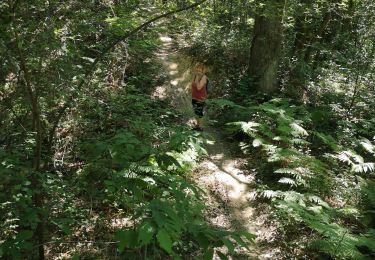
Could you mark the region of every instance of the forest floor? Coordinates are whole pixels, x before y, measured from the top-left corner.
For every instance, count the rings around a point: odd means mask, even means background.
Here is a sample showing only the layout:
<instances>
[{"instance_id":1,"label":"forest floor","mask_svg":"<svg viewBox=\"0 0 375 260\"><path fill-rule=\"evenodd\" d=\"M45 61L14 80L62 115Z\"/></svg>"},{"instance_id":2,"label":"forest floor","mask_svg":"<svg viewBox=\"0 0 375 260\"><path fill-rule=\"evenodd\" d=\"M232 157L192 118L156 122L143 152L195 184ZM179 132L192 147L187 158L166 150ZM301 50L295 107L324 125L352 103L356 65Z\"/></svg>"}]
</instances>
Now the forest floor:
<instances>
[{"instance_id":1,"label":"forest floor","mask_svg":"<svg viewBox=\"0 0 375 260\"><path fill-rule=\"evenodd\" d=\"M228 230L238 230L247 231L257 236L256 242L250 252L238 249L234 259L282 259L280 250L277 245L281 241L277 241L277 223L271 221L269 205L261 202L255 189L255 170L252 170L248 159L243 158L236 144L225 139L220 130L210 125L210 119L204 118L204 133L212 142L206 147L208 155L195 167L191 176L192 181L206 191L206 204L208 208L206 216L208 220L212 225ZM153 96L155 98L170 100L173 107L183 114L187 125L194 125L194 116L191 105L190 94L190 84L192 76L191 68L193 64L191 60L180 53L174 39L167 36L161 36L162 45L157 55L163 65L166 79L165 84L156 87Z\"/></svg>"}]
</instances>

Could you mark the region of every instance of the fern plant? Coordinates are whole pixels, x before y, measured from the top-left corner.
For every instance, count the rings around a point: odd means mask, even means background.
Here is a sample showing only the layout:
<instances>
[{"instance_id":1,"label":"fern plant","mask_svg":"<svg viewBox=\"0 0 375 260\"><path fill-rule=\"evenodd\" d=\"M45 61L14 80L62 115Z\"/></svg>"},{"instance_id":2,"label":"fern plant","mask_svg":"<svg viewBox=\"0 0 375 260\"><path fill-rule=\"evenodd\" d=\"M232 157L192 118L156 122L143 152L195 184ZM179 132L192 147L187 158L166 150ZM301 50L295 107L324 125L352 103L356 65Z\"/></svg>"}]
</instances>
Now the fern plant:
<instances>
[{"instance_id":1,"label":"fern plant","mask_svg":"<svg viewBox=\"0 0 375 260\"><path fill-rule=\"evenodd\" d=\"M354 191L358 198L361 188L364 201L373 200L374 191L366 185L347 184L353 175L360 174L370 176L375 168L373 160L374 147L368 139L361 139L358 143L369 156L365 158L355 151L356 146L354 141L352 149L345 148L346 143L341 143L329 133L318 131L311 122L316 114L311 114L305 108L291 105L285 99L275 99L260 105L246 108L251 119L247 121L234 122L227 124L231 133L239 131L248 137L240 145L244 152L260 158L258 178L264 179L262 185L258 187L259 194L271 200L277 211L277 216L289 229L294 230L298 227L307 227L314 232L315 239L310 238L309 250L318 256L328 255L333 258L342 259L363 259L374 255L374 244L373 219L368 212L373 212L372 204L367 202L366 207L360 205L352 198L345 207L334 207L327 202L326 198L335 198L337 190L345 191L346 187L356 186L347 190L348 196ZM349 220L355 223L351 227L345 223ZM365 220L370 223L362 225L361 220ZM326 150L332 153L321 153ZM365 178L362 183L369 182Z\"/></svg>"},{"instance_id":2,"label":"fern plant","mask_svg":"<svg viewBox=\"0 0 375 260\"><path fill-rule=\"evenodd\" d=\"M302 190L307 188L311 191L322 191L325 186L328 191L331 173L328 166L321 160L309 154L309 143L308 138L310 134L303 126L303 120L306 120L306 112L290 105L284 100L277 99L256 107L252 107L249 109L253 116L253 120L246 122L236 122L227 124L233 128L238 129L249 136L252 140L252 146L263 151L267 157L268 162L273 165L273 172L281 176L278 183L289 185L291 189ZM247 150L250 146L242 146ZM298 113L300 118L297 120Z\"/></svg>"},{"instance_id":3,"label":"fern plant","mask_svg":"<svg viewBox=\"0 0 375 260\"><path fill-rule=\"evenodd\" d=\"M123 169L112 173L109 179L105 181L107 200L123 208L134 224L129 228L118 231L115 238L119 243L119 251L129 258L135 252L141 252L147 256L147 252L160 255L168 254L177 259L196 250L206 252L205 259L211 259L215 248L226 246L230 254L234 254L235 245L248 248L248 243L254 241L254 235L244 232L230 232L209 226L204 219L203 191L186 180L181 174L189 171L194 163L205 151L203 147L204 139L195 133L189 134L185 132L184 134L177 133L171 136L170 142L159 146L158 149L149 149L147 159L140 162L138 158L143 157L143 152L138 156L132 158L132 162ZM112 151L113 160L129 161L126 144L138 142L136 141L126 142L116 137L114 142L108 149ZM226 256L222 253L222 258ZM120 144L116 141L120 140Z\"/></svg>"}]
</instances>

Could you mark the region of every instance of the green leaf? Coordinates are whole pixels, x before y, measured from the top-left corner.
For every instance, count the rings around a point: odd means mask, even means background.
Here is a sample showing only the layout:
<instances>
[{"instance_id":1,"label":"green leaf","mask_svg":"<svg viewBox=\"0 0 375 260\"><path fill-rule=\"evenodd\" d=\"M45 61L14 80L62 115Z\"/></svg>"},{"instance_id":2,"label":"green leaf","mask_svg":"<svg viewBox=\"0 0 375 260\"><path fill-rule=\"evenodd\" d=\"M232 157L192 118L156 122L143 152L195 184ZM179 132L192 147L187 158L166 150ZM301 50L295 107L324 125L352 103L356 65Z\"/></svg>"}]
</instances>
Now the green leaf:
<instances>
[{"instance_id":1,"label":"green leaf","mask_svg":"<svg viewBox=\"0 0 375 260\"><path fill-rule=\"evenodd\" d=\"M54 221L52 221L52 223L58 226L61 230L62 231L66 234L69 235L72 233L69 226L71 224L72 220L70 219L63 218L61 219L57 219Z\"/></svg>"},{"instance_id":2,"label":"green leaf","mask_svg":"<svg viewBox=\"0 0 375 260\"><path fill-rule=\"evenodd\" d=\"M199 244L202 248L207 248L209 245L209 240L205 235L204 233L200 232L197 236L196 238Z\"/></svg>"},{"instance_id":3,"label":"green leaf","mask_svg":"<svg viewBox=\"0 0 375 260\"><path fill-rule=\"evenodd\" d=\"M254 234L244 231L239 233L241 234L240 235L245 237L248 241L253 242L256 237Z\"/></svg>"},{"instance_id":4,"label":"green leaf","mask_svg":"<svg viewBox=\"0 0 375 260\"><path fill-rule=\"evenodd\" d=\"M305 129L295 122L294 122L290 124L290 127L293 129L292 134L292 135L297 136L308 136L308 132Z\"/></svg>"},{"instance_id":5,"label":"green leaf","mask_svg":"<svg viewBox=\"0 0 375 260\"><path fill-rule=\"evenodd\" d=\"M138 241L141 246L149 244L152 239L152 238L154 234L154 228L151 224L150 222L146 222L140 227L138 237Z\"/></svg>"},{"instance_id":6,"label":"green leaf","mask_svg":"<svg viewBox=\"0 0 375 260\"><path fill-rule=\"evenodd\" d=\"M109 17L105 19L105 23L106 22L112 25L113 24L117 23L119 19L119 17L115 16L113 17Z\"/></svg>"},{"instance_id":7,"label":"green leaf","mask_svg":"<svg viewBox=\"0 0 375 260\"><path fill-rule=\"evenodd\" d=\"M121 253L126 247L129 248L133 248L137 246L137 232L133 230L120 230L122 231L118 231L115 237L115 239L119 241L119 242L118 248Z\"/></svg>"},{"instance_id":8,"label":"green leaf","mask_svg":"<svg viewBox=\"0 0 375 260\"><path fill-rule=\"evenodd\" d=\"M241 246L247 249L247 250L251 250L250 249L243 239L239 236L235 235L232 235L232 238Z\"/></svg>"},{"instance_id":9,"label":"green leaf","mask_svg":"<svg viewBox=\"0 0 375 260\"><path fill-rule=\"evenodd\" d=\"M203 260L212 260L213 258L214 250L212 249L208 249L210 250L206 251L203 257Z\"/></svg>"},{"instance_id":10,"label":"green leaf","mask_svg":"<svg viewBox=\"0 0 375 260\"><path fill-rule=\"evenodd\" d=\"M11 252L12 258L10 259L22 259L21 254L19 249L13 248L12 247Z\"/></svg>"},{"instance_id":11,"label":"green leaf","mask_svg":"<svg viewBox=\"0 0 375 260\"><path fill-rule=\"evenodd\" d=\"M157 234L157 239L161 248L162 248L170 254L172 254L173 253L172 248L172 243L171 239L169 235L166 231L167 230L161 229Z\"/></svg>"},{"instance_id":12,"label":"green leaf","mask_svg":"<svg viewBox=\"0 0 375 260\"><path fill-rule=\"evenodd\" d=\"M21 248L25 250L32 250L33 248L33 244L30 242L22 242L21 244Z\"/></svg>"},{"instance_id":13,"label":"green leaf","mask_svg":"<svg viewBox=\"0 0 375 260\"><path fill-rule=\"evenodd\" d=\"M228 260L228 257L219 251L217 251L217 253L221 260Z\"/></svg>"},{"instance_id":14,"label":"green leaf","mask_svg":"<svg viewBox=\"0 0 375 260\"><path fill-rule=\"evenodd\" d=\"M32 238L33 234L33 231L29 230L24 230L17 234L16 240L18 241L22 241Z\"/></svg>"},{"instance_id":15,"label":"green leaf","mask_svg":"<svg viewBox=\"0 0 375 260\"><path fill-rule=\"evenodd\" d=\"M234 252L235 247L234 247L233 243L229 240L224 238L223 240L222 238L222 240L224 244L228 249L231 254L235 253Z\"/></svg>"}]
</instances>

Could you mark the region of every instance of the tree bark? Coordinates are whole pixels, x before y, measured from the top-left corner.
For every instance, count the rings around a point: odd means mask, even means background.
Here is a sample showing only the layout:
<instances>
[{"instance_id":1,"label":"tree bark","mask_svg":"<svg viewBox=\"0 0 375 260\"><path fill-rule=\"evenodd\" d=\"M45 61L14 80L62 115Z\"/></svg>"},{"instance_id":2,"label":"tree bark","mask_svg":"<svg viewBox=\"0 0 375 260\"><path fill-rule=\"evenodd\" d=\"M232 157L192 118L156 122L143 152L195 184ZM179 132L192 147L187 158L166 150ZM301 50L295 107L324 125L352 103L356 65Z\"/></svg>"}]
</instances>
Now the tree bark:
<instances>
[{"instance_id":1,"label":"tree bark","mask_svg":"<svg viewBox=\"0 0 375 260\"><path fill-rule=\"evenodd\" d=\"M280 54L281 50L282 36L283 1L279 0L273 0L266 3L262 9L261 12L256 15L255 19L252 42L250 54L249 69L249 74L254 80L256 87L256 89L262 92L269 93L275 92L278 88L278 67Z\"/></svg>"}]
</instances>

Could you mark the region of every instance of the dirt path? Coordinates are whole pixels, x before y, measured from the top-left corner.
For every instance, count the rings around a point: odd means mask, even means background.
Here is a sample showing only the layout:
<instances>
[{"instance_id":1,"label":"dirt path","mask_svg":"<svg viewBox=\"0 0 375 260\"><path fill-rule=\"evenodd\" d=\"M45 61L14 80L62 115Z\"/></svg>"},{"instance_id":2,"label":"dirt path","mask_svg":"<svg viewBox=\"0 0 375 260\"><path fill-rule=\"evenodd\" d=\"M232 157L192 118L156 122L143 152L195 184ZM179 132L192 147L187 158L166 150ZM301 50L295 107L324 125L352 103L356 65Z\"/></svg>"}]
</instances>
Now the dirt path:
<instances>
[{"instance_id":1,"label":"dirt path","mask_svg":"<svg viewBox=\"0 0 375 260\"><path fill-rule=\"evenodd\" d=\"M164 76L166 80L164 84L160 86L157 86L152 96L159 99L169 99L174 107L181 112L187 120L193 116L193 112L191 106L190 90L191 70L190 71L191 61L187 58L182 58L175 47L175 44L173 39L167 36L161 36L160 39L162 43L162 46L157 54L164 69Z\"/></svg>"},{"instance_id":2,"label":"dirt path","mask_svg":"<svg viewBox=\"0 0 375 260\"><path fill-rule=\"evenodd\" d=\"M237 255L232 259L280 259L278 250L269 246L275 238L276 234L276 229L274 223L269 223L268 206L257 201L256 193L254 187L254 172L251 171L246 159L240 157L230 151L237 151L235 146L227 141L221 134L219 130L209 126L206 119L205 132L214 143L207 147L208 155L194 170L194 180L207 194L207 203L208 207L207 218L213 225L230 230L244 230L257 235L257 242L253 247L252 252L237 250ZM181 56L174 47L174 40L166 36L161 36L161 40L163 45L158 54L165 71L167 80L165 84L157 87L153 95L156 98L165 99L169 99L174 107L182 112L185 117L187 124L193 124L194 117L190 102L190 81L192 77L190 69L192 63L186 58Z\"/></svg>"},{"instance_id":3,"label":"dirt path","mask_svg":"<svg viewBox=\"0 0 375 260\"><path fill-rule=\"evenodd\" d=\"M208 213L208 219L214 225L230 230L242 230L247 231L257 236L256 244L252 246L252 252L237 250L238 255L233 259L280 259L280 253L277 249L270 246L275 239L277 231L274 223L269 222L269 205L259 202L255 188L255 180L254 173L248 165L248 160L238 156L237 152L231 152L238 150L233 143L229 143L221 134L219 130L212 128L208 128L208 133L214 141L214 144L208 148L208 157L203 160L195 169L196 183L205 190L207 191L209 208Z\"/></svg>"}]
</instances>

